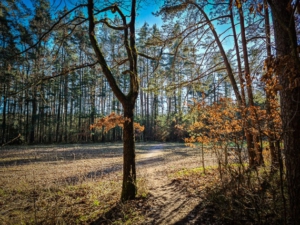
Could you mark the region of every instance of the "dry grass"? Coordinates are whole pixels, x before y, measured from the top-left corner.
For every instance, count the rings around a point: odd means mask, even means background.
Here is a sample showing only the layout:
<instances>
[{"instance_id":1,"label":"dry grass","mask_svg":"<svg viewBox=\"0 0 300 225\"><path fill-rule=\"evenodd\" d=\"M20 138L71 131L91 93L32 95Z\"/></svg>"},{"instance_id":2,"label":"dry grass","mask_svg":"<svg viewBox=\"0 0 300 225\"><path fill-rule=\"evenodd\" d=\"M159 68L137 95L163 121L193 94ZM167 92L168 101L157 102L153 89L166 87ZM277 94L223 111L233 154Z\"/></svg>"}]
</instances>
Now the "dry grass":
<instances>
[{"instance_id":1,"label":"dry grass","mask_svg":"<svg viewBox=\"0 0 300 225\"><path fill-rule=\"evenodd\" d=\"M162 173L168 173L168 171L178 170L177 166L171 166L165 169L164 165L168 162L182 160L184 156L189 155L197 161L198 159L194 157L197 152L187 152L183 144L163 144L164 151L157 154L155 150L163 148L159 143L146 144L142 143L137 143L138 178L137 182L138 188L138 198L134 201L130 201L125 204L120 203L119 199L121 191L122 169L122 144L107 144L30 146L8 146L4 149L0 149L0 224L6 225L15 224L88 224L92 223L97 224L141 224L145 220L144 216L150 207L147 202L149 195L149 175L146 171L157 173L152 168L160 168ZM187 159L186 164L190 163ZM142 168L146 168L143 172Z\"/></svg>"},{"instance_id":2,"label":"dry grass","mask_svg":"<svg viewBox=\"0 0 300 225\"><path fill-rule=\"evenodd\" d=\"M85 224L95 220L107 212L118 203L121 190L122 152L122 145L86 145L78 146L68 145L66 146L36 146L32 148L22 147L15 149L11 148L0 151L0 206L1 210L0 219L0 224Z\"/></svg>"},{"instance_id":3,"label":"dry grass","mask_svg":"<svg viewBox=\"0 0 300 225\"><path fill-rule=\"evenodd\" d=\"M137 147L138 187L138 199L123 204L119 200L121 191L122 169L122 144L89 145L32 146L12 147L0 150L0 224L6 225L15 224L141 224L149 223L153 224L159 217L164 221L173 218L179 219L178 224L274 224L282 222L282 204L277 175L271 176L268 170L264 168L257 172L245 173L243 165L234 164L237 159L231 156L228 167L218 168L218 161L211 151L205 151L206 174L202 168L200 149L188 149L179 144L139 143ZM184 202L188 204L195 202L195 207L185 215L181 214L186 210ZM183 203L178 209L171 206L176 203ZM170 213L166 216L160 213Z\"/></svg>"}]
</instances>

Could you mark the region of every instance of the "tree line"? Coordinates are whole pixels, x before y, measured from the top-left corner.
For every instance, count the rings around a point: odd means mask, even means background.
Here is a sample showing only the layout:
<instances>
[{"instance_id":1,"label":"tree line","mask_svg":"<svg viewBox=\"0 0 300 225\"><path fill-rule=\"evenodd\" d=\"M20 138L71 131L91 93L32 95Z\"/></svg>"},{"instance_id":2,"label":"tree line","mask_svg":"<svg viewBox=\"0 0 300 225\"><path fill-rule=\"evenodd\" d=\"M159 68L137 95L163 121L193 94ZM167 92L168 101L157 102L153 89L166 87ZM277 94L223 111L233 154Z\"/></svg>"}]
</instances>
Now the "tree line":
<instances>
[{"instance_id":1,"label":"tree line","mask_svg":"<svg viewBox=\"0 0 300 225\"><path fill-rule=\"evenodd\" d=\"M114 94L100 67L95 65L90 67L94 60L88 34L88 26L80 21L80 11L74 11L75 15L62 16L69 11L65 8L56 13L61 16L55 18L51 12L50 1L35 1L33 9L27 8L18 1L12 2L2 2L1 45L2 60L1 65L1 144L5 144L19 137L14 143L66 143L100 141L120 141L122 137L122 130L117 128L105 134L102 130L91 130L90 125L94 124L96 118L101 118L113 112L123 114L123 109L119 101ZM162 82L166 86L170 85L177 77L171 77L170 63L174 59L168 54L164 59L165 65L156 70L157 62L152 58L139 58L137 69L140 75L140 88L135 110L136 120L146 128L139 138L145 141L152 140L181 140L169 134L172 129L171 120L188 108L183 106L184 101L190 101L198 96L194 90L186 90L184 94L180 87L170 91L161 86ZM124 92L128 91L130 84L128 74L122 74L122 65L126 52L122 48L122 38L117 31L112 30L105 24L99 34L104 49L117 83ZM160 47L155 43L158 39L162 40L162 31L154 24L151 28L146 22L138 31L137 45L144 54L159 55ZM62 18L51 34L44 35L58 19ZM176 72L176 76L181 77L188 76L187 71ZM115 17L112 22L119 23L120 19ZM23 18L21 23L15 15L15 14ZM29 24L22 23L26 19ZM10 11L13 7L15 12ZM112 66L115 62L116 66Z\"/></svg>"}]
</instances>

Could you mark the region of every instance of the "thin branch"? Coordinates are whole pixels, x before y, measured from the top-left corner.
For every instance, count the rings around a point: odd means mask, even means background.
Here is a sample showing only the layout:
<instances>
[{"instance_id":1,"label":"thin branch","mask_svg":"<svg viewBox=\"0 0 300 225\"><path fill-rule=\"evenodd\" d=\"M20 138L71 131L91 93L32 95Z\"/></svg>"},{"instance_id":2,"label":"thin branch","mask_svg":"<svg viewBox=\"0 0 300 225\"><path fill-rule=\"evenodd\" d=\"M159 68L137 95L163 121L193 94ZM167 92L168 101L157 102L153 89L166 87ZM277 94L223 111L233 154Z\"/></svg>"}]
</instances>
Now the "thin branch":
<instances>
[{"instance_id":1,"label":"thin branch","mask_svg":"<svg viewBox=\"0 0 300 225\"><path fill-rule=\"evenodd\" d=\"M67 68L66 69L65 67L61 73L50 76L45 77L41 80L43 81L48 80L61 76L69 74L69 73L74 71L80 69L88 67L92 67L96 65L99 62L97 61L89 64L83 64L79 66L75 66Z\"/></svg>"},{"instance_id":2,"label":"thin branch","mask_svg":"<svg viewBox=\"0 0 300 225\"><path fill-rule=\"evenodd\" d=\"M157 61L160 60L160 56L159 58L155 57L152 57L143 53L139 52L138 51L138 55L144 57L144 58Z\"/></svg>"},{"instance_id":3,"label":"thin branch","mask_svg":"<svg viewBox=\"0 0 300 225\"><path fill-rule=\"evenodd\" d=\"M21 90L11 94L6 97L11 97L17 95L17 94L29 89L29 88L40 85L43 81L45 81L53 79L61 76L66 75L73 71L84 68L89 67L95 66L98 62L99 61L88 64L83 64L79 66L75 66L67 68L64 68L62 72L57 74L55 74L51 76L47 76L42 78L31 84L27 86Z\"/></svg>"},{"instance_id":4,"label":"thin branch","mask_svg":"<svg viewBox=\"0 0 300 225\"><path fill-rule=\"evenodd\" d=\"M77 9L82 7L86 7L88 5L86 4L81 4L77 6L71 10L67 12L62 16L58 18L58 19L45 33L41 35L36 43L32 45L28 48L23 51L18 53L13 56L14 57L22 54L37 46L46 36L50 34L55 27L68 15L75 11Z\"/></svg>"},{"instance_id":5,"label":"thin branch","mask_svg":"<svg viewBox=\"0 0 300 225\"><path fill-rule=\"evenodd\" d=\"M103 19L102 19L98 22L95 24L102 23L106 25L110 28L114 30L124 30L128 28L128 26L124 26L120 27L114 26L108 23L107 18Z\"/></svg>"}]
</instances>

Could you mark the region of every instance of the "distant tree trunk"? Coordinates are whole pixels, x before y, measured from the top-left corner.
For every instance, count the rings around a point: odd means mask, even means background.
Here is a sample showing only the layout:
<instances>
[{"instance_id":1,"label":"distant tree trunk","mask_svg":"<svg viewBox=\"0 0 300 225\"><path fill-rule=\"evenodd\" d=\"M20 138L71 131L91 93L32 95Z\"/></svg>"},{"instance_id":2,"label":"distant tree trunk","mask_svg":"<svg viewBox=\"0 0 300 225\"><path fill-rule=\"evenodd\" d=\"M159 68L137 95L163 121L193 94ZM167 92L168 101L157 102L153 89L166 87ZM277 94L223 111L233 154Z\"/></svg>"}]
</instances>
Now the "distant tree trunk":
<instances>
[{"instance_id":1,"label":"distant tree trunk","mask_svg":"<svg viewBox=\"0 0 300 225\"><path fill-rule=\"evenodd\" d=\"M153 127L154 129L157 125L158 109L158 96L155 92L154 96L153 105L153 125L151 129L153 130L152 140L154 140L155 133L154 132Z\"/></svg>"},{"instance_id":2,"label":"distant tree trunk","mask_svg":"<svg viewBox=\"0 0 300 225\"><path fill-rule=\"evenodd\" d=\"M144 94L142 89L141 87L139 95L140 99L140 111L141 117L144 121L145 116L144 118ZM143 77L139 78L141 79L141 85L143 82Z\"/></svg>"},{"instance_id":3,"label":"distant tree trunk","mask_svg":"<svg viewBox=\"0 0 300 225\"><path fill-rule=\"evenodd\" d=\"M93 79L93 83L91 89L90 99L91 103L91 109L90 120L90 124L94 124L95 120L96 109L95 102L95 85L96 79ZM91 141L94 142L95 142L95 130L94 128L90 131L92 132L91 137Z\"/></svg>"},{"instance_id":4,"label":"distant tree trunk","mask_svg":"<svg viewBox=\"0 0 300 225\"><path fill-rule=\"evenodd\" d=\"M168 97L167 104L167 120L166 118L167 123L168 123L171 117L172 102L172 98L170 97Z\"/></svg>"},{"instance_id":5,"label":"distant tree trunk","mask_svg":"<svg viewBox=\"0 0 300 225\"><path fill-rule=\"evenodd\" d=\"M82 105L83 93L82 86L81 84L80 86L80 93L77 99L78 99L77 101L79 102L78 105L79 110L78 115L78 128L79 133L82 133ZM83 74L84 72L82 68L79 73L79 76L80 84L84 83L83 82ZM79 59L80 63L83 63L84 60L82 54L83 54L81 49L80 48ZM77 135L77 141L81 141L82 137L81 135Z\"/></svg>"},{"instance_id":6,"label":"distant tree trunk","mask_svg":"<svg viewBox=\"0 0 300 225\"><path fill-rule=\"evenodd\" d=\"M60 140L60 126L61 114L60 116L61 112L61 103L62 93L60 85L61 86L59 83L59 92L58 107L56 121L56 142L59 142ZM62 79L61 80L62 82Z\"/></svg>"},{"instance_id":7,"label":"distant tree trunk","mask_svg":"<svg viewBox=\"0 0 300 225\"><path fill-rule=\"evenodd\" d=\"M6 124L6 111L7 99L5 95L4 98L3 107L2 111L3 109L2 114L2 144L6 143L5 142L5 138ZM4 95L7 93L5 93L6 91L6 86L4 83Z\"/></svg>"},{"instance_id":8,"label":"distant tree trunk","mask_svg":"<svg viewBox=\"0 0 300 225\"><path fill-rule=\"evenodd\" d=\"M290 0L283 0L279 1L275 0L268 0L268 2L271 7L273 19L275 39L276 49L276 54L279 65L277 69L280 84L282 87L280 94L281 114L283 126L283 134L286 169L290 208L291 221L294 225L299 224L300 218L300 146L300 76L300 62L297 50L297 38L294 20L294 9ZM295 2L299 5L299 0Z\"/></svg>"},{"instance_id":9,"label":"distant tree trunk","mask_svg":"<svg viewBox=\"0 0 300 225\"><path fill-rule=\"evenodd\" d=\"M25 105L26 103L26 108L25 112L26 116L26 120L25 131L25 135L27 143L29 142L29 137L28 133L29 127L29 102L27 94L26 93Z\"/></svg>"},{"instance_id":10,"label":"distant tree trunk","mask_svg":"<svg viewBox=\"0 0 300 225\"><path fill-rule=\"evenodd\" d=\"M44 117L44 104L42 101L41 107L39 109L39 127L38 125L39 129L39 143L42 143L43 142L42 138L44 134L44 122L45 124Z\"/></svg>"},{"instance_id":11,"label":"distant tree trunk","mask_svg":"<svg viewBox=\"0 0 300 225\"><path fill-rule=\"evenodd\" d=\"M72 122L73 118L73 111L74 101L72 96L70 99L70 106L69 121L69 131L72 131L72 127L73 121ZM70 135L72 135L72 132L70 132ZM74 86L74 85L75 84L71 85Z\"/></svg>"},{"instance_id":12,"label":"distant tree trunk","mask_svg":"<svg viewBox=\"0 0 300 225\"><path fill-rule=\"evenodd\" d=\"M33 91L32 106L32 115L31 120L30 135L29 142L30 144L34 143L35 139L35 132L36 120L37 114L36 116L37 108L37 102L36 98L37 92L35 87Z\"/></svg>"},{"instance_id":13,"label":"distant tree trunk","mask_svg":"<svg viewBox=\"0 0 300 225\"><path fill-rule=\"evenodd\" d=\"M146 110L146 130L145 128L146 132L146 140L151 140L150 131L150 112L149 108L150 100L149 96L150 94L148 90L146 93L145 91L146 96L145 99L146 107L145 112ZM147 59L146 68L146 83L149 84L149 64Z\"/></svg>"},{"instance_id":14,"label":"distant tree trunk","mask_svg":"<svg viewBox=\"0 0 300 225\"><path fill-rule=\"evenodd\" d=\"M64 138L63 138L65 142L68 142L68 88L69 90L68 85L68 76L65 76L64 83Z\"/></svg>"}]
</instances>

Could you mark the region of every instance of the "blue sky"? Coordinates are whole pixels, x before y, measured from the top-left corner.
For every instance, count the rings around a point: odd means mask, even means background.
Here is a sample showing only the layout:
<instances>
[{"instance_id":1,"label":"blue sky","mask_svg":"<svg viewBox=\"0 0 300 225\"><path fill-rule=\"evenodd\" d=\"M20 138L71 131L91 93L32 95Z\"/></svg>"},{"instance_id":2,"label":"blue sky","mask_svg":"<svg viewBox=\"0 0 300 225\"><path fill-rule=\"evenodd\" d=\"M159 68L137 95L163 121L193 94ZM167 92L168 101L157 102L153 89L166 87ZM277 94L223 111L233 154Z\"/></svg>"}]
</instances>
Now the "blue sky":
<instances>
[{"instance_id":1,"label":"blue sky","mask_svg":"<svg viewBox=\"0 0 300 225\"><path fill-rule=\"evenodd\" d=\"M148 3L142 4L139 5L137 13L138 16L137 17L136 23L137 27L141 27L146 21L150 26L154 24L161 25L162 22L160 18L154 16L152 13L158 11L159 7L163 2L163 0L158 0L154 1L148 1ZM68 0L66 1L50 0L50 3L55 5L56 7L60 2L63 7L66 3L68 5ZM24 3L30 8L32 8L32 0L23 0ZM70 7L72 7L72 4L70 4L69 3Z\"/></svg>"},{"instance_id":2,"label":"blue sky","mask_svg":"<svg viewBox=\"0 0 300 225\"><path fill-rule=\"evenodd\" d=\"M154 16L152 13L158 11L160 4L161 6L163 2L164 1L160 0L159 3L154 3L154 1L150 3L143 5L138 9L137 14L138 14L137 21L137 26L139 27L143 25L146 22L151 25L156 24L160 26L162 24L162 20L159 18Z\"/></svg>"}]
</instances>

